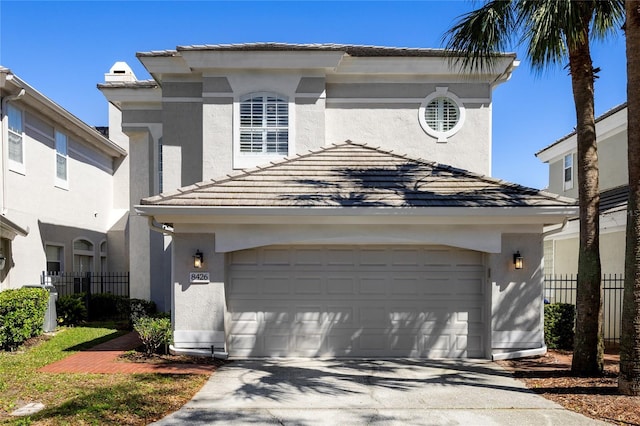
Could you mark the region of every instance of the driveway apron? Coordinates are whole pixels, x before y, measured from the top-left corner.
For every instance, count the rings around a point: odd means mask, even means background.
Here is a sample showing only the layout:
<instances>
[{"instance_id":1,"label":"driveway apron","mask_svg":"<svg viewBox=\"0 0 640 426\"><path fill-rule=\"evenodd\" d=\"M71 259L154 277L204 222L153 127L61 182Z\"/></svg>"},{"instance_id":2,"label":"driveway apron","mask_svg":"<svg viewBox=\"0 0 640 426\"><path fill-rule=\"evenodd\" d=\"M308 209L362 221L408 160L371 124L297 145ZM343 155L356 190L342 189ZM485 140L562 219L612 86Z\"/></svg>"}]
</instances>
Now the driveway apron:
<instances>
[{"instance_id":1,"label":"driveway apron","mask_svg":"<svg viewBox=\"0 0 640 426\"><path fill-rule=\"evenodd\" d=\"M407 359L386 360L253 359L233 361L218 369L194 398L178 411L153 424L156 425L210 425L214 424L293 425L369 424L374 425L548 425L576 426L605 424L572 412L531 392L502 368L490 361L442 361Z\"/></svg>"}]
</instances>

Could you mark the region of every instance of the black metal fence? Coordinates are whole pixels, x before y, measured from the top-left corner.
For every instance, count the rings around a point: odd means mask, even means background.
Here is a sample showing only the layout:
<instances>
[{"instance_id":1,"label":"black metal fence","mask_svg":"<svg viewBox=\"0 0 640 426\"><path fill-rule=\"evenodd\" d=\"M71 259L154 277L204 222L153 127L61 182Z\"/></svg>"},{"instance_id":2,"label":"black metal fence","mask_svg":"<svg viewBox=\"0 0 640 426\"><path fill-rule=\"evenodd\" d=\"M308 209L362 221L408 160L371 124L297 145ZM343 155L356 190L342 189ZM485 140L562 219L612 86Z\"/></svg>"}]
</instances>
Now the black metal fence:
<instances>
[{"instance_id":1,"label":"black metal fence","mask_svg":"<svg viewBox=\"0 0 640 426\"><path fill-rule=\"evenodd\" d=\"M612 344L618 344L620 340L621 323L624 283L624 278L623 274L607 274L602 276L603 300L604 326L604 338L607 343ZM576 305L577 275L568 274L566 275L549 275L545 276L544 284L544 297L550 303L567 303Z\"/></svg>"},{"instance_id":2,"label":"black metal fence","mask_svg":"<svg viewBox=\"0 0 640 426\"><path fill-rule=\"evenodd\" d=\"M80 293L85 293L89 296L93 294L112 294L118 296L129 297L129 272L115 272L103 273L89 272L85 273L69 272L43 272L41 278L41 285L50 284L56 287L59 297Z\"/></svg>"}]
</instances>

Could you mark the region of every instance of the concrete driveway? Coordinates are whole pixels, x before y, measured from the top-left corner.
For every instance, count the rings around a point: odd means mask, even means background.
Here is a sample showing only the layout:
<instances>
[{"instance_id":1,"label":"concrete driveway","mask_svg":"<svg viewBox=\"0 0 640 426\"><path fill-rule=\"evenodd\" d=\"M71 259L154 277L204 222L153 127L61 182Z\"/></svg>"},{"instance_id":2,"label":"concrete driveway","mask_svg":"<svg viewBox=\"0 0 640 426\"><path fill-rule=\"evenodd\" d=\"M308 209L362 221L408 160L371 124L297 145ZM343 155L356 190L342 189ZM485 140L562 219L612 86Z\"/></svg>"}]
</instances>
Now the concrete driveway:
<instances>
[{"instance_id":1,"label":"concrete driveway","mask_svg":"<svg viewBox=\"0 0 640 426\"><path fill-rule=\"evenodd\" d=\"M262 359L258 360L236 360L220 368L190 402L178 411L153 424L156 425L268 424L291 425L362 424L385 425L565 425L605 425L564 409L558 405L532 393L496 364L486 361L440 361L407 359L372 360Z\"/></svg>"}]
</instances>

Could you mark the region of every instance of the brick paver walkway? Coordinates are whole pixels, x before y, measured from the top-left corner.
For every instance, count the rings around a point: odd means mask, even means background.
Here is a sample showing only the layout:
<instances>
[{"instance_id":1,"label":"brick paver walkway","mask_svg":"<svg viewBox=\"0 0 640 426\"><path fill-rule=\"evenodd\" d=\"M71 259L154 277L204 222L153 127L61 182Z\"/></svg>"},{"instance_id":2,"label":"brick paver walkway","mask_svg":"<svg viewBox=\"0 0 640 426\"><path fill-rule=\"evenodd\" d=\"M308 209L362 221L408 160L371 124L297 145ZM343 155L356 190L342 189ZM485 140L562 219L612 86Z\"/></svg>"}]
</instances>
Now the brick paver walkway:
<instances>
[{"instance_id":1,"label":"brick paver walkway","mask_svg":"<svg viewBox=\"0 0 640 426\"><path fill-rule=\"evenodd\" d=\"M106 374L125 373L135 374L140 373L179 374L210 374L216 369L216 365L206 364L156 364L118 361L118 357L125 352L139 346L141 342L136 332L132 332L103 343L84 351L79 352L43 367L38 371L50 373L102 373Z\"/></svg>"}]
</instances>

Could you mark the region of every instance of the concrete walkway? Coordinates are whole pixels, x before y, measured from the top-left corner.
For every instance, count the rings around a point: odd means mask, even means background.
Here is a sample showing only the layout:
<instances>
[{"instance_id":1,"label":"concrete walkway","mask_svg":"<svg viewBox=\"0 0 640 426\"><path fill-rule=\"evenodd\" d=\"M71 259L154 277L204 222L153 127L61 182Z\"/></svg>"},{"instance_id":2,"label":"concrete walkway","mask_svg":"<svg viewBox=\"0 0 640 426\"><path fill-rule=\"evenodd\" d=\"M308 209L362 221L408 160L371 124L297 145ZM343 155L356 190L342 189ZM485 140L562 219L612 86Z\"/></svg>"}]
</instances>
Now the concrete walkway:
<instances>
[{"instance_id":1,"label":"concrete walkway","mask_svg":"<svg viewBox=\"0 0 640 426\"><path fill-rule=\"evenodd\" d=\"M128 374L154 373L161 374L210 374L216 369L216 365L201 364L152 364L146 363L124 362L117 359L125 352L136 348L142 344L136 332L131 332L83 351L78 352L61 360L42 367L39 371L47 373L90 373L113 374L121 373Z\"/></svg>"},{"instance_id":2,"label":"concrete walkway","mask_svg":"<svg viewBox=\"0 0 640 426\"><path fill-rule=\"evenodd\" d=\"M290 359L280 360L267 359L235 361L220 367L193 399L178 411L155 423L159 426L188 424L192 425L239 424L322 425L332 424L349 425L371 424L376 425L545 425L580 426L605 424L572 412L527 390L524 385L496 364L486 361L374 360L310 360Z\"/></svg>"}]
</instances>

